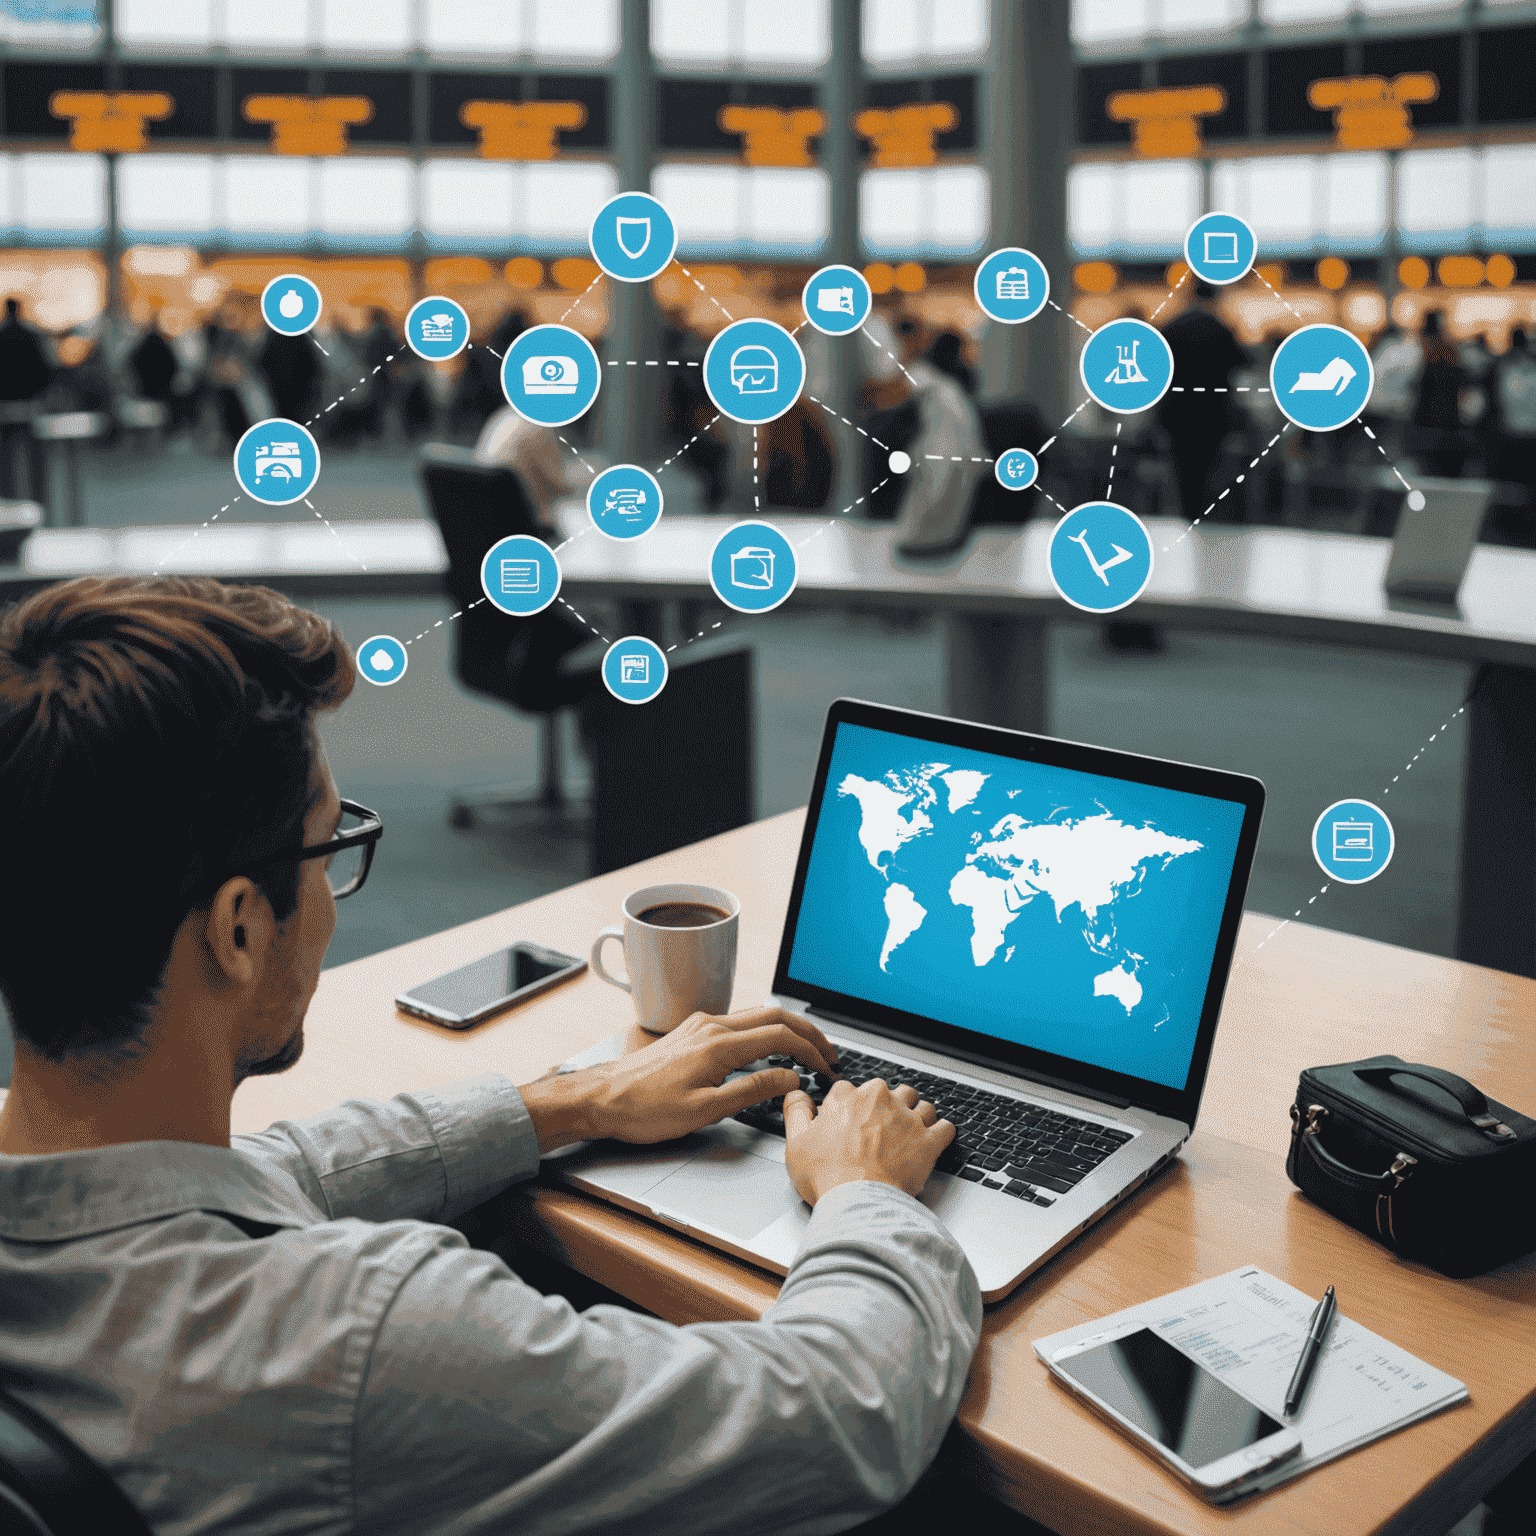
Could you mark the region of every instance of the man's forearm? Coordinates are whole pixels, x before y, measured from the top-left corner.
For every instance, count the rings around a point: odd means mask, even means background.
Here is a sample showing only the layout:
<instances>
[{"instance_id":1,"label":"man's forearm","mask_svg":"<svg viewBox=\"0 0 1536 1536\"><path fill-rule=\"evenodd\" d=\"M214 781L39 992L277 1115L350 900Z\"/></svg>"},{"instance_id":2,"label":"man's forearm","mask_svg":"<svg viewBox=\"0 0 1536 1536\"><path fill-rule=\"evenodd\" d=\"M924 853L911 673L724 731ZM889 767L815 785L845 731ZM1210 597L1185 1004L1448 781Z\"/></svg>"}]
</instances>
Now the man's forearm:
<instances>
[{"instance_id":1,"label":"man's forearm","mask_svg":"<svg viewBox=\"0 0 1536 1536\"><path fill-rule=\"evenodd\" d=\"M540 1154L603 1133L594 1123L591 1073L583 1071L546 1077L519 1088L537 1137Z\"/></svg>"}]
</instances>

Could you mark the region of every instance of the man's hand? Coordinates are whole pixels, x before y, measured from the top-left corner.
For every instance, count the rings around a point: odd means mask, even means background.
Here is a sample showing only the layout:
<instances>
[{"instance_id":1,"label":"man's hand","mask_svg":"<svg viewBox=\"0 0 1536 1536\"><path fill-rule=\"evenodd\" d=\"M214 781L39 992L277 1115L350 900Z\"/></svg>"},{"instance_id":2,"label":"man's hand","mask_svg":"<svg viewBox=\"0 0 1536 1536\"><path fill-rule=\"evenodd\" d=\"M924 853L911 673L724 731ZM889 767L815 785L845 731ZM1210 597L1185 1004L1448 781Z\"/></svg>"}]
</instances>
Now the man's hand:
<instances>
[{"instance_id":1,"label":"man's hand","mask_svg":"<svg viewBox=\"0 0 1536 1536\"><path fill-rule=\"evenodd\" d=\"M799 1089L799 1076L792 1068L766 1068L726 1084L727 1075L770 1055L788 1055L811 1071L831 1074L838 1055L823 1033L808 1019L775 1007L760 1007L717 1017L697 1012L653 1044L601 1065L531 1084L522 1089L543 1152L579 1139L609 1137L633 1143L653 1143L677 1138L762 1101Z\"/></svg>"},{"instance_id":2,"label":"man's hand","mask_svg":"<svg viewBox=\"0 0 1536 1536\"><path fill-rule=\"evenodd\" d=\"M914 1196L922 1190L940 1154L956 1135L952 1122L937 1119L935 1108L906 1084L892 1091L883 1080L873 1079L856 1088L843 1079L833 1083L818 1112L809 1096L797 1088L785 1097L786 1165L795 1190L810 1204L841 1183L869 1180L891 1184Z\"/></svg>"}]
</instances>

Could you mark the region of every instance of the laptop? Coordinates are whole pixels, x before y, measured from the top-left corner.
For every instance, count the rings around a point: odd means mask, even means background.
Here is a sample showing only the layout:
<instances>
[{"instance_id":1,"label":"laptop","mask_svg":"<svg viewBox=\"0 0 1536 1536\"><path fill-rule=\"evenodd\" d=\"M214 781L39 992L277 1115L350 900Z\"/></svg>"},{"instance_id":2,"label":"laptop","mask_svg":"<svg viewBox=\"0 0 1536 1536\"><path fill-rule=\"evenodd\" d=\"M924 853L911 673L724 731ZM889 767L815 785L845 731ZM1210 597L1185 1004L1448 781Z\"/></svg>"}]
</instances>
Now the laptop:
<instances>
[{"instance_id":1,"label":"laptop","mask_svg":"<svg viewBox=\"0 0 1536 1536\"><path fill-rule=\"evenodd\" d=\"M1423 503L1415 508L1411 492L1400 514L1384 585L1389 595L1450 603L1456 600L1490 503L1493 487L1490 481L1421 478L1416 489Z\"/></svg>"},{"instance_id":2,"label":"laptop","mask_svg":"<svg viewBox=\"0 0 1536 1536\"><path fill-rule=\"evenodd\" d=\"M1251 777L842 698L829 709L774 975L772 1001L812 1015L840 1052L840 1076L911 1084L959 1129L920 1196L962 1244L988 1302L999 1298L1171 1162L1194 1129L1255 849L1266 791ZM556 1178L782 1275L789 1269L811 1214L785 1177L781 1099L677 1141L647 1148L592 1142L545 1164ZM831 1085L802 1075L815 1100Z\"/></svg>"}]
</instances>

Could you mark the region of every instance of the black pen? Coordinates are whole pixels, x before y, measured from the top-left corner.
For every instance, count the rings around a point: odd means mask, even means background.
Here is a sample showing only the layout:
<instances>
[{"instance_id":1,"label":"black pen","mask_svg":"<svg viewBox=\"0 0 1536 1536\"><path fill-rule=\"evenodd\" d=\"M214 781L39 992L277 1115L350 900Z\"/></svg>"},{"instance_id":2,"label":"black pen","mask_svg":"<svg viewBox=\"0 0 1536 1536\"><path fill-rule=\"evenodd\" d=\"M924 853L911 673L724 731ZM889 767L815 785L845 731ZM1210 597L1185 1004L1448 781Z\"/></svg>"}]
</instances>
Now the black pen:
<instances>
[{"instance_id":1,"label":"black pen","mask_svg":"<svg viewBox=\"0 0 1536 1536\"><path fill-rule=\"evenodd\" d=\"M1295 1414L1307 1389L1320 1353L1323 1340L1336 1310L1335 1289L1330 1283L1312 1315L1306 1339L1287 1392L1284 1407L1284 1415L1289 1417Z\"/></svg>"}]
</instances>

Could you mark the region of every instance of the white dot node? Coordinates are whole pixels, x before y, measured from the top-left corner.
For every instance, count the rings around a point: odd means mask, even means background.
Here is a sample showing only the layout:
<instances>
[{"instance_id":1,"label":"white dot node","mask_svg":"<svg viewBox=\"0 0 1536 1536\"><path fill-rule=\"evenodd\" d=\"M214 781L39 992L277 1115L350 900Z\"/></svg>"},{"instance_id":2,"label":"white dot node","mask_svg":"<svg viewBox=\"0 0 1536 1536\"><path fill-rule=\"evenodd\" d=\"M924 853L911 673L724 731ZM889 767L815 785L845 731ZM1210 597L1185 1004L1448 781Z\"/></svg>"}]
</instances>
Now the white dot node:
<instances>
[{"instance_id":1,"label":"white dot node","mask_svg":"<svg viewBox=\"0 0 1536 1536\"><path fill-rule=\"evenodd\" d=\"M1414 511L1422 510L1425 505L1425 498L1421 490L1413 490L1407 495L1407 506Z\"/></svg>"},{"instance_id":2,"label":"white dot node","mask_svg":"<svg viewBox=\"0 0 1536 1536\"><path fill-rule=\"evenodd\" d=\"M908 453L897 449L891 453L888 460L888 465L893 474L904 474L910 469L912 461Z\"/></svg>"},{"instance_id":3,"label":"white dot node","mask_svg":"<svg viewBox=\"0 0 1536 1536\"><path fill-rule=\"evenodd\" d=\"M384 650L378 650L372 655L371 664L374 669L382 672L391 670L394 664L392 658Z\"/></svg>"}]
</instances>

